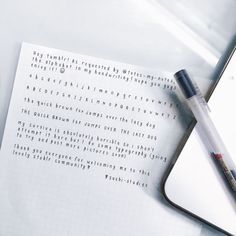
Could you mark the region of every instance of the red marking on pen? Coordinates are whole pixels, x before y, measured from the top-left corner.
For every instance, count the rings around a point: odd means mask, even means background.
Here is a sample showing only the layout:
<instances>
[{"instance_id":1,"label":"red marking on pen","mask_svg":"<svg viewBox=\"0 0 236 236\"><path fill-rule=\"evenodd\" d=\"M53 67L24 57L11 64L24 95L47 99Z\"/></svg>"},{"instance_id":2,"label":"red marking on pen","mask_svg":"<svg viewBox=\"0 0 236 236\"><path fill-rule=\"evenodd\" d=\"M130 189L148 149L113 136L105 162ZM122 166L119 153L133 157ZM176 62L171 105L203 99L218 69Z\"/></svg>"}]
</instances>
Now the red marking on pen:
<instances>
[{"instance_id":1,"label":"red marking on pen","mask_svg":"<svg viewBox=\"0 0 236 236\"><path fill-rule=\"evenodd\" d=\"M214 156L216 160L222 159L223 158L222 154L213 154L213 156Z\"/></svg>"}]
</instances>

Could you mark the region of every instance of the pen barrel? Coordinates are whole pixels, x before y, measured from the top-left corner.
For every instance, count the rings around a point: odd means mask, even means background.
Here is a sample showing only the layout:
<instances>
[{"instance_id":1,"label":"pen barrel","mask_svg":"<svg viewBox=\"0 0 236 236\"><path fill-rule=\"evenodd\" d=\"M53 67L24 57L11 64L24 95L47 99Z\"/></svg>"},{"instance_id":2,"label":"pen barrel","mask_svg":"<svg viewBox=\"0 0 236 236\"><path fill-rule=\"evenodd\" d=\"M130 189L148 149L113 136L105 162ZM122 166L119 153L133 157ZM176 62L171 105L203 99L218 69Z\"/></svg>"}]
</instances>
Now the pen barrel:
<instances>
[{"instance_id":1,"label":"pen barrel","mask_svg":"<svg viewBox=\"0 0 236 236\"><path fill-rule=\"evenodd\" d=\"M220 158L216 158L214 159L218 162L217 163L225 176L227 179L233 191L236 192L236 182L235 177L234 175L228 167L226 163L222 157Z\"/></svg>"},{"instance_id":2,"label":"pen barrel","mask_svg":"<svg viewBox=\"0 0 236 236\"><path fill-rule=\"evenodd\" d=\"M226 149L224 144L219 135L207 111L203 108L198 99L196 96L194 96L188 99L188 104L198 123L199 124L204 135L211 147L211 152L213 152L216 154L220 154L225 153Z\"/></svg>"},{"instance_id":3,"label":"pen barrel","mask_svg":"<svg viewBox=\"0 0 236 236\"><path fill-rule=\"evenodd\" d=\"M209 151L211 154L228 181L229 185L231 186L232 190L236 192L236 186L235 169L234 165L218 132L208 113L199 102L198 98L195 96L192 97L188 99L188 104L198 123L201 129L202 134L206 140L205 141L209 146Z\"/></svg>"}]
</instances>

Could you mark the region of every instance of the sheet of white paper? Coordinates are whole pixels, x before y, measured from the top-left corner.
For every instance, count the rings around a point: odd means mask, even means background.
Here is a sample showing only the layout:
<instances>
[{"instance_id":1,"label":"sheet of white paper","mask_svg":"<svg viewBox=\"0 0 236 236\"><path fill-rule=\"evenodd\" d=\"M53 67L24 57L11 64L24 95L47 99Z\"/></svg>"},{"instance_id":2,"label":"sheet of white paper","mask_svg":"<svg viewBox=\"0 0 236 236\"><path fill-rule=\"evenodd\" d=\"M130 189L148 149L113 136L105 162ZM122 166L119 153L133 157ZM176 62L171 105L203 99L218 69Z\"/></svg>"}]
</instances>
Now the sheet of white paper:
<instances>
[{"instance_id":1,"label":"sheet of white paper","mask_svg":"<svg viewBox=\"0 0 236 236\"><path fill-rule=\"evenodd\" d=\"M94 235L133 235L137 236L150 235L200 235L200 226L163 203L159 190L159 185L162 175L166 168L183 132L177 107L178 103L175 99L176 86L170 76L156 71L133 66L24 43L22 47L2 144L0 167L0 236L7 236L58 235L56 236L73 235L87 236Z\"/></svg>"}]
</instances>

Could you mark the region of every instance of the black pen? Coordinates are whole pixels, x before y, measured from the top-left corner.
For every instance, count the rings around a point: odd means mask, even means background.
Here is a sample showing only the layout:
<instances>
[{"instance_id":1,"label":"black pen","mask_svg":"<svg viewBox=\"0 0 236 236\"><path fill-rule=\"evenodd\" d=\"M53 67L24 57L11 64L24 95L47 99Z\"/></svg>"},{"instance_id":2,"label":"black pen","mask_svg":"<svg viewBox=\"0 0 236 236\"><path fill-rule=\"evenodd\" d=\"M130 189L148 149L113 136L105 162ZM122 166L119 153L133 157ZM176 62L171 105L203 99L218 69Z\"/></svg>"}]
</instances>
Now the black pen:
<instances>
[{"instance_id":1,"label":"black pen","mask_svg":"<svg viewBox=\"0 0 236 236\"><path fill-rule=\"evenodd\" d=\"M204 134L206 140L203 140L203 144L210 143L210 148L207 144L206 147L213 158L215 159L228 182L233 191L236 192L236 168L234 163L232 159L228 153L222 140L215 126L210 117L206 108L206 103L203 96L199 96L199 89L194 85L189 76L186 70L180 70L174 75L179 85L187 100L188 105L202 130Z\"/></svg>"}]
</instances>

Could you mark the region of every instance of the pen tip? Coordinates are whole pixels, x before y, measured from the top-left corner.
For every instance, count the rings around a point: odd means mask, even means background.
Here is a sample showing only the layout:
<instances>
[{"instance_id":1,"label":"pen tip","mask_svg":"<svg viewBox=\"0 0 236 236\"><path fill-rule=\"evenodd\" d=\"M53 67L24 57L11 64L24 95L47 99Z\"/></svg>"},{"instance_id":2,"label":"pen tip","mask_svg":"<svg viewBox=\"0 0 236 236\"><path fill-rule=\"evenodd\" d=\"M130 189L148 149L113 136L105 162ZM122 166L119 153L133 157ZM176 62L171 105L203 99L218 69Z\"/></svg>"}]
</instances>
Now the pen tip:
<instances>
[{"instance_id":1,"label":"pen tip","mask_svg":"<svg viewBox=\"0 0 236 236\"><path fill-rule=\"evenodd\" d=\"M179 86L184 94L186 98L189 98L197 94L195 87L192 82L186 70L184 69L182 69L174 74L174 76Z\"/></svg>"}]
</instances>

